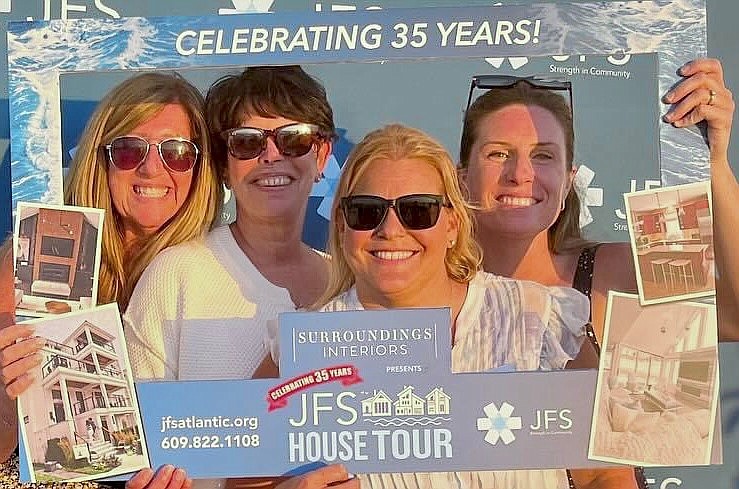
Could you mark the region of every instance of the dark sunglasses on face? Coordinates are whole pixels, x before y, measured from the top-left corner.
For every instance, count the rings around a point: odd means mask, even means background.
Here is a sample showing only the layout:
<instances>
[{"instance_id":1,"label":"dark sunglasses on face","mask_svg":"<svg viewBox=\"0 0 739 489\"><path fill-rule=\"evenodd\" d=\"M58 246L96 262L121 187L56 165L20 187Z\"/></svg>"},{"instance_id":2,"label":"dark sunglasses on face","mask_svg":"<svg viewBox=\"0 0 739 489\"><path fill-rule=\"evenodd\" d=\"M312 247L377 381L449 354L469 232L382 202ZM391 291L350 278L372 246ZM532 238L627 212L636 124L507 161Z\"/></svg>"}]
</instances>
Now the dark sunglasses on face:
<instances>
[{"instance_id":1,"label":"dark sunglasses on face","mask_svg":"<svg viewBox=\"0 0 739 489\"><path fill-rule=\"evenodd\" d=\"M400 222L408 230L422 230L434 227L438 221L441 207L452 207L444 196L432 194L410 194L390 200L378 196L368 195L355 195L342 198L340 202L348 228L358 231L367 231L375 229L383 222L386 217L389 208L393 208Z\"/></svg>"},{"instance_id":2,"label":"dark sunglasses on face","mask_svg":"<svg viewBox=\"0 0 739 489\"><path fill-rule=\"evenodd\" d=\"M474 90L479 89L487 90L495 88L511 88L521 81L525 81L535 88L555 91L567 91L570 110L573 108L572 93L572 85L570 81L553 78L548 78L537 76L528 76L524 77L520 76L504 75L488 74L486 75L476 75L472 77L471 81L466 109L469 109L472 102Z\"/></svg>"},{"instance_id":3,"label":"dark sunglasses on face","mask_svg":"<svg viewBox=\"0 0 739 489\"><path fill-rule=\"evenodd\" d=\"M167 169L174 172L186 172L192 169L196 163L199 155L199 149L195 143L185 138L168 138L156 143L152 143L141 137L128 135L114 138L110 143L104 146L107 152L108 159L118 170L132 170L138 168L146 159L151 146L156 146L159 156Z\"/></svg>"},{"instance_id":4,"label":"dark sunglasses on face","mask_svg":"<svg viewBox=\"0 0 739 489\"><path fill-rule=\"evenodd\" d=\"M267 147L267 141L271 136L276 147L282 155L289 157L298 157L307 154L315 144L324 139L318 126L305 123L292 123L271 130L252 127L240 127L222 131L221 136L226 140L229 153L235 158L241 160L248 160L258 157Z\"/></svg>"}]
</instances>

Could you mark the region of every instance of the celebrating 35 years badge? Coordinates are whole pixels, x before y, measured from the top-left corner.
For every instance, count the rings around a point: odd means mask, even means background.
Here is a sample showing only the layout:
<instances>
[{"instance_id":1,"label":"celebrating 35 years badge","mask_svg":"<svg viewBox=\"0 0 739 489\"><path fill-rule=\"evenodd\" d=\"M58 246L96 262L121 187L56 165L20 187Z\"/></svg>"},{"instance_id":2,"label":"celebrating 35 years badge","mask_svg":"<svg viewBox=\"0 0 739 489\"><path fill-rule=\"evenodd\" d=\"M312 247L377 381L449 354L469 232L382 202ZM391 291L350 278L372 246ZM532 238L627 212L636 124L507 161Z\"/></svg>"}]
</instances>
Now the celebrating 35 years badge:
<instances>
[{"instance_id":1,"label":"celebrating 35 years badge","mask_svg":"<svg viewBox=\"0 0 739 489\"><path fill-rule=\"evenodd\" d=\"M342 385L347 386L354 384L361 381L357 373L356 368L350 365L341 365L330 368L326 368L315 370L304 375L295 377L281 384L268 392L267 399L269 405L268 410L271 411L285 406L289 397L311 386L327 382L336 381L340 381Z\"/></svg>"}]
</instances>

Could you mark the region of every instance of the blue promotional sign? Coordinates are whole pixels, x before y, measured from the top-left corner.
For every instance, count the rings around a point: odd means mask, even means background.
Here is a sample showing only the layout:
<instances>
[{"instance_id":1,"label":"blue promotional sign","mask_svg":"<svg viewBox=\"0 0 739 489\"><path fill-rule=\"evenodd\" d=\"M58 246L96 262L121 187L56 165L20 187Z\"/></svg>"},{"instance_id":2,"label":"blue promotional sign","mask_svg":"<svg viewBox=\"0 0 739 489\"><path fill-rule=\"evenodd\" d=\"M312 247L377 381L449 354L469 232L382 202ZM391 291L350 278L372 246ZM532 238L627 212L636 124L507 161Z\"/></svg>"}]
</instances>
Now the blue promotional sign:
<instances>
[{"instance_id":1,"label":"blue promotional sign","mask_svg":"<svg viewBox=\"0 0 739 489\"><path fill-rule=\"evenodd\" d=\"M157 466L167 463L185 467L192 478L252 476L298 473L314 468L316 463L344 463L354 473L391 472L438 472L442 463L445 471L575 467L589 467L605 465L586 459L596 375L596 371L451 373L450 312L446 309L322 313L291 313L280 315L282 379L194 382L150 382L136 384L151 464Z\"/></svg>"}]
</instances>

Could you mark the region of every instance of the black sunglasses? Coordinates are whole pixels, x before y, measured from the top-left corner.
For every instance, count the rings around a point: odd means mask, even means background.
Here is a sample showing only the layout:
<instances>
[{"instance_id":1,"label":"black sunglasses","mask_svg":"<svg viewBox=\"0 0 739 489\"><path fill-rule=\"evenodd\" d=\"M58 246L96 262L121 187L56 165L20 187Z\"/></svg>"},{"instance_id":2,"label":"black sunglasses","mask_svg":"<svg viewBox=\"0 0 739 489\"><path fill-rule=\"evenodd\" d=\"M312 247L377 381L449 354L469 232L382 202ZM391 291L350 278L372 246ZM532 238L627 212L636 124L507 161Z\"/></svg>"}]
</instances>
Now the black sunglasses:
<instances>
[{"instance_id":1,"label":"black sunglasses","mask_svg":"<svg viewBox=\"0 0 739 489\"><path fill-rule=\"evenodd\" d=\"M107 153L109 162L120 170L132 170L138 168L146 159L151 146L156 146L159 156L167 169L174 172L186 172L192 169L197 162L199 150L195 143L185 138L168 138L156 143L151 143L142 137L130 135L115 137L109 144L103 146Z\"/></svg>"},{"instance_id":2,"label":"black sunglasses","mask_svg":"<svg viewBox=\"0 0 739 489\"><path fill-rule=\"evenodd\" d=\"M568 91L570 111L573 109L572 90L572 85L570 81L553 78L548 78L537 76L530 76L524 77L508 75L504 75L487 74L472 76L466 109L468 109L472 102L473 93L475 89L481 89L486 90L496 88L512 88L518 83L523 81L529 83L532 87L555 91Z\"/></svg>"},{"instance_id":3,"label":"black sunglasses","mask_svg":"<svg viewBox=\"0 0 739 489\"><path fill-rule=\"evenodd\" d=\"M252 127L241 127L229 129L220 134L226 140L229 153L235 158L241 160L249 160L257 157L266 149L268 138L272 138L275 145L282 155L289 157L298 157L307 154L315 144L325 139L317 125L304 123L292 123L271 130Z\"/></svg>"},{"instance_id":4,"label":"black sunglasses","mask_svg":"<svg viewBox=\"0 0 739 489\"><path fill-rule=\"evenodd\" d=\"M376 229L384 220L390 207L394 209L399 220L406 229L413 230L422 230L432 228L438 221L441 207L452 207L444 196L431 194L411 194L389 200L382 197L370 195L355 195L341 198L341 205L348 228L358 231L366 231Z\"/></svg>"}]
</instances>

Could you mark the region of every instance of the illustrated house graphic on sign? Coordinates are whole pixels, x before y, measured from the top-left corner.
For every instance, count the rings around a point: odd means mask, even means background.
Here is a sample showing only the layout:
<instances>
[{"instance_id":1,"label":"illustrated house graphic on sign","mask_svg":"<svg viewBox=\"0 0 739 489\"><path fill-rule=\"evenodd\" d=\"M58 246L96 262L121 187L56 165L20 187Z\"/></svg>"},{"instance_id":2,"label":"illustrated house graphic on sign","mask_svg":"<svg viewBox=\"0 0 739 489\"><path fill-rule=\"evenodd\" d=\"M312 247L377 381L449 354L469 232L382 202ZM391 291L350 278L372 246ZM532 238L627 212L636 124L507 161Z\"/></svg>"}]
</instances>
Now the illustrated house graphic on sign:
<instances>
[{"instance_id":1,"label":"illustrated house graphic on sign","mask_svg":"<svg viewBox=\"0 0 739 489\"><path fill-rule=\"evenodd\" d=\"M443 391L442 387L435 387L422 398L413 392L414 386L406 386L397 394L397 400L393 401L381 390L375 390L372 396L361 401L363 416L370 417L391 416L391 406L394 407L394 416L437 416L450 414L451 397Z\"/></svg>"},{"instance_id":2,"label":"illustrated house graphic on sign","mask_svg":"<svg viewBox=\"0 0 739 489\"><path fill-rule=\"evenodd\" d=\"M450 403L451 397L444 393L442 388L436 387L425 396L427 407L427 415L448 415L450 412Z\"/></svg>"},{"instance_id":3,"label":"illustrated house graphic on sign","mask_svg":"<svg viewBox=\"0 0 739 489\"><path fill-rule=\"evenodd\" d=\"M381 390L379 391L375 391L373 396L361 401L362 409L362 414L365 416L387 416L391 415L392 400Z\"/></svg>"},{"instance_id":4,"label":"illustrated house graphic on sign","mask_svg":"<svg viewBox=\"0 0 739 489\"><path fill-rule=\"evenodd\" d=\"M399 392L398 399L393 403L395 410L395 416L414 415L425 415L425 403L424 399L413 393L413 386L407 386Z\"/></svg>"}]
</instances>

